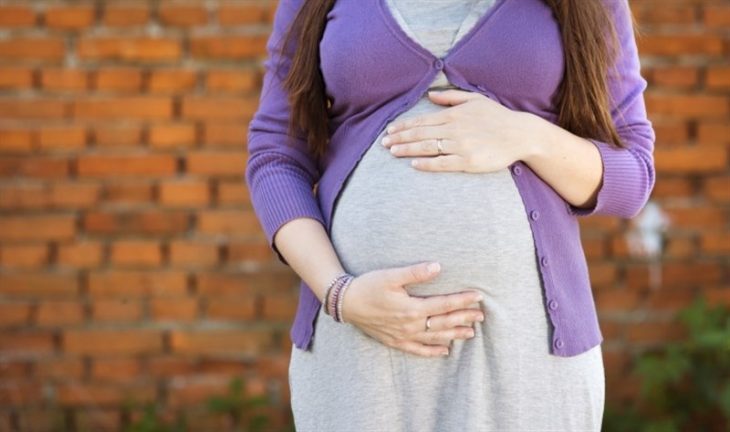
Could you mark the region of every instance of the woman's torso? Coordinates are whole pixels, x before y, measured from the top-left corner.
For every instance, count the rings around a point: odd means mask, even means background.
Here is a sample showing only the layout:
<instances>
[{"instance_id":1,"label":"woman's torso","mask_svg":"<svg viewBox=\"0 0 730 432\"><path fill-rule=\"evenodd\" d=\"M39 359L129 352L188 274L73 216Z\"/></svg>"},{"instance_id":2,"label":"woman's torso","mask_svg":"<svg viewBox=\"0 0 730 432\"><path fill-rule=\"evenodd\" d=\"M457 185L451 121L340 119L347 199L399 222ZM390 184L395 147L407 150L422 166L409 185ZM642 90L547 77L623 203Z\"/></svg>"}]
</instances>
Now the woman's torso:
<instances>
[{"instance_id":1,"label":"woman's torso","mask_svg":"<svg viewBox=\"0 0 730 432\"><path fill-rule=\"evenodd\" d=\"M355 274L388 267L407 265L426 260L438 260L442 265L442 272L436 281L411 287L412 294L428 294L457 291L471 287L488 288L490 284L516 277L514 272L522 271L534 278L538 278L531 231L522 199L508 168L489 173L433 172L419 171L410 165L411 157L395 157L379 143L384 135L382 130L348 177L335 204L331 233L332 241L346 269ZM441 1L437 15L433 3L426 7L418 0L388 0L389 9L408 34L440 57L492 6L493 0L479 0L468 5ZM414 106L399 115L394 121L448 108L432 103L425 94ZM434 79L430 88L455 88L441 71ZM434 26L436 16L439 24Z\"/></svg>"}]
</instances>

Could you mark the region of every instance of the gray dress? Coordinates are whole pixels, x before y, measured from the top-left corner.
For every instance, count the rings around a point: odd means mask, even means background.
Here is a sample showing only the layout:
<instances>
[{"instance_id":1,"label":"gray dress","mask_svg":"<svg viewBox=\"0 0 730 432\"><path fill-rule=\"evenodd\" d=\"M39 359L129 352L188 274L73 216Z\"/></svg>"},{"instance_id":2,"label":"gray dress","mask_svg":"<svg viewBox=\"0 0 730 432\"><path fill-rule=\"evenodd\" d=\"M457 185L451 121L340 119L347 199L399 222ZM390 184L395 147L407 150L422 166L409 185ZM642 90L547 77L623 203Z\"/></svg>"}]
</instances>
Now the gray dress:
<instances>
[{"instance_id":1,"label":"gray dress","mask_svg":"<svg viewBox=\"0 0 730 432\"><path fill-rule=\"evenodd\" d=\"M382 130L345 182L333 214L331 240L346 271L356 275L375 270L433 260L441 263L442 273L430 282L405 286L409 293L420 296L449 293L470 289L480 289L486 298L479 304L485 312L485 322L475 324L475 338L454 340L448 357L422 357L385 346L348 323L337 323L320 308L309 352L292 346L289 373L291 404L298 432L355 431L359 432L454 431L601 431L605 388L601 344L573 358L550 355L550 328L532 234L520 194L507 168L491 173L423 172L411 167L409 157L396 157L380 144ZM390 11L410 37L440 57L493 5L495 0L386 0ZM446 108L431 102L425 94L420 101L393 121ZM433 80L432 87L453 87L442 72Z\"/></svg>"}]
</instances>

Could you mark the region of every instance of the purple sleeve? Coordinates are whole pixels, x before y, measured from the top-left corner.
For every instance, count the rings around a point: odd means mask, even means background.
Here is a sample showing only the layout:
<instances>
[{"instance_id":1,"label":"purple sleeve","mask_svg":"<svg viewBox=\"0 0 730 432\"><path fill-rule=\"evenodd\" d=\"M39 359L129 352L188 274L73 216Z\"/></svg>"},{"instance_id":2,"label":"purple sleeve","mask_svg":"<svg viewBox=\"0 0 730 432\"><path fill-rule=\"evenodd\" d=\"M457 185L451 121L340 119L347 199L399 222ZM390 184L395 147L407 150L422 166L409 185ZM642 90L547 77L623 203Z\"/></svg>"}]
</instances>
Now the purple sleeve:
<instances>
[{"instance_id":1,"label":"purple sleeve","mask_svg":"<svg viewBox=\"0 0 730 432\"><path fill-rule=\"evenodd\" d=\"M598 149L602 158L603 172L602 181L597 197L597 203L592 208L581 208L568 204L569 209L575 216L586 216L594 214L612 215L627 218L635 217L645 205L653 189L655 181L654 152L655 132L647 116L643 93L648 84L640 73L640 64L637 46L632 27L632 14L627 0L608 0L614 20L620 46L620 52L617 59L617 75L611 73L608 80L611 102L611 114L619 135L629 148L619 149L608 143L593 139L589 139Z\"/></svg>"},{"instance_id":2,"label":"purple sleeve","mask_svg":"<svg viewBox=\"0 0 730 432\"><path fill-rule=\"evenodd\" d=\"M295 218L308 217L320 221L324 226L324 220L313 191L314 186L320 176L315 158L307 150L306 138L301 133L293 139L294 145L289 145L287 131L290 114L290 106L283 81L290 67L292 53L297 42L293 38L286 52L281 50L285 33L302 4L302 0L280 0L273 19L273 28L266 45L267 57L264 63L265 70L259 105L249 124L247 141L248 157L245 172L245 177L254 210L262 226L270 246L282 263L288 264L276 247L273 240L278 229L287 222ZM277 63L281 63L276 74Z\"/></svg>"}]
</instances>

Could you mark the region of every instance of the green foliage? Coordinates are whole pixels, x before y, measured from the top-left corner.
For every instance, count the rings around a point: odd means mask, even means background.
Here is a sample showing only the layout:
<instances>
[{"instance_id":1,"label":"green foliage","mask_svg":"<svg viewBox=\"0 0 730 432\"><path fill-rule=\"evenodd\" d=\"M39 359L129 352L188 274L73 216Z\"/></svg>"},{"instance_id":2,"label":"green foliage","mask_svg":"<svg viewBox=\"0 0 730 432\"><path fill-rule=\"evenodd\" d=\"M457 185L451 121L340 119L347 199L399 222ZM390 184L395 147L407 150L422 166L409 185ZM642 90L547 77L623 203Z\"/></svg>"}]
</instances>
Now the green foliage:
<instances>
[{"instance_id":1,"label":"green foliage","mask_svg":"<svg viewBox=\"0 0 730 432\"><path fill-rule=\"evenodd\" d=\"M607 407L604 417L604 430L612 432L678 432L692 430L712 432L730 431L730 309L722 306L709 307L703 297L699 297L688 307L679 312L678 318L688 331L688 339L667 344L660 349L645 353L635 361L634 373L641 378L642 383L639 397L635 404L629 407Z\"/></svg>"},{"instance_id":2,"label":"green foliage","mask_svg":"<svg viewBox=\"0 0 730 432\"><path fill-rule=\"evenodd\" d=\"M269 418L256 412L257 408L264 407L269 404L268 398L261 396L248 396L244 394L245 385L241 378L236 378L230 382L228 394L221 396L216 396L209 399L207 404L209 411L230 416L233 424L237 431L256 432L262 431L264 427L268 424ZM243 421L248 421L248 427L245 429L241 429Z\"/></svg>"},{"instance_id":3,"label":"green foliage","mask_svg":"<svg viewBox=\"0 0 730 432\"><path fill-rule=\"evenodd\" d=\"M206 402L205 407L209 412L226 417L231 426L230 430L238 432L253 432L270 431L271 429L264 429L269 423L269 417L259 412L272 402L265 396L251 396L246 394L244 381L240 378L234 378L229 385L227 394L210 397ZM124 432L185 432L189 430L184 417L180 417L172 422L161 417L158 413L156 404L151 403L144 406L142 417L125 428ZM134 408L134 404L128 401L127 410Z\"/></svg>"},{"instance_id":4,"label":"green foliage","mask_svg":"<svg viewBox=\"0 0 730 432\"><path fill-rule=\"evenodd\" d=\"M125 428L125 432L183 432L187 430L186 424L183 417L178 418L173 424L170 424L159 416L157 412L157 406L152 403L144 406L142 416L135 422Z\"/></svg>"}]
</instances>

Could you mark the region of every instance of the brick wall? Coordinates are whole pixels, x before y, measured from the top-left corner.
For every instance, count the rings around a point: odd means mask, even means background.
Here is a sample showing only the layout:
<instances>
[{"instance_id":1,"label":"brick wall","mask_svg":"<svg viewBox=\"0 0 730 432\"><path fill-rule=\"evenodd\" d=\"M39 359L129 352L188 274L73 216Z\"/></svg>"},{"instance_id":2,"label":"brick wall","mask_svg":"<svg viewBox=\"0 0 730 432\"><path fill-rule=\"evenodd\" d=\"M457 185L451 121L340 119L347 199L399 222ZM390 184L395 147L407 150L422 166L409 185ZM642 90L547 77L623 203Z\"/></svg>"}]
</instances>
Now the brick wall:
<instances>
[{"instance_id":1,"label":"brick wall","mask_svg":"<svg viewBox=\"0 0 730 432\"><path fill-rule=\"evenodd\" d=\"M160 401L168 413L195 410L209 395L222 393L232 377L244 376L251 394L268 394L275 403L273 416L287 420L289 331L296 304L297 276L276 263L251 208L243 179L247 123L256 108L266 41L276 3L269 1L0 1L0 430L47 430L59 421L79 430L115 429L133 418L121 406L130 397L141 402ZM730 2L714 0L631 0L642 31L640 46L645 75L651 84L646 99L658 135L656 162L659 177L649 211L633 222L607 217L582 218L583 237L602 323L609 399L633 395L637 384L627 372L633 354L683 335L673 318L676 311L698 293L730 305L730 180L728 154L730 137ZM669 220L668 226L640 234L637 221ZM192 425L205 430L220 421L201 412ZM662 241L656 255L643 255L654 234Z\"/></svg>"}]
</instances>

